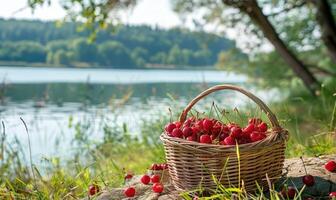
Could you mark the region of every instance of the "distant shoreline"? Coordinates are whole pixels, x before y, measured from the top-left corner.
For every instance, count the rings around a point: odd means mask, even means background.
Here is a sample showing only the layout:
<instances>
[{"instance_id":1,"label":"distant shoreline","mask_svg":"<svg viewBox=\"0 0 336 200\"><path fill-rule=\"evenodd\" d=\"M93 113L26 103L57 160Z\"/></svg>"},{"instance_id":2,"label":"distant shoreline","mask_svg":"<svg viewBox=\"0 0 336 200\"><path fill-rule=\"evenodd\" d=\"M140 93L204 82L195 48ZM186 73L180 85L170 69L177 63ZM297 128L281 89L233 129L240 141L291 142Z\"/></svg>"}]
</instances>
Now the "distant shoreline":
<instances>
[{"instance_id":1,"label":"distant shoreline","mask_svg":"<svg viewBox=\"0 0 336 200\"><path fill-rule=\"evenodd\" d=\"M35 63L15 62L6 62L0 61L0 67L26 67L41 68L39 67L48 68L60 68L81 69L114 69L123 70L121 69L130 70L181 70L212 70L217 71L218 69L214 66L184 66L164 65L150 65L143 67L120 67L104 66L100 66L92 64L92 65L85 63L85 67L84 65L56 65L45 63Z\"/></svg>"}]
</instances>

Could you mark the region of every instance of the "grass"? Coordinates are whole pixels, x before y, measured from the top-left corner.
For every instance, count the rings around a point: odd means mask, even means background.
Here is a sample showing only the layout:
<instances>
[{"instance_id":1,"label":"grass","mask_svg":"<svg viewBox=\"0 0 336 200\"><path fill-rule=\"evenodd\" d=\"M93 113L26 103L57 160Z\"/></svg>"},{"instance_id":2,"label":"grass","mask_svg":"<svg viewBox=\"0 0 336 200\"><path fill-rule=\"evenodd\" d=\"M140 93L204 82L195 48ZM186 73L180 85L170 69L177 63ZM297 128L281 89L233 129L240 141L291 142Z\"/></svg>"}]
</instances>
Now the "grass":
<instances>
[{"instance_id":1,"label":"grass","mask_svg":"<svg viewBox=\"0 0 336 200\"><path fill-rule=\"evenodd\" d=\"M1 175L0 184L0 199L78 199L87 196L87 189L90 184L95 183L101 186L114 187L122 187L124 174L129 171L139 174L143 173L151 163L155 162L159 163L164 161L164 152L158 136L162 131L162 126L168 122L170 117L162 115L155 119L142 121L142 126L137 134L130 133L126 124L118 125L112 120L104 119L101 127L104 137L102 141L92 141L89 136L92 121L80 121L74 124L69 118L69 127L74 127L74 135L73 148L77 149L72 158L64 159L59 157L45 158L42 165L37 166L33 163L29 164L31 159L25 157L23 152L28 150L23 148L19 140L8 141L5 131L1 136L0 145L0 171ZM271 106L272 110L276 113L282 125L290 130L290 138L286 153L286 157L292 157L305 155L309 156L336 153L335 134L336 118L335 83L329 83L324 86L319 98L312 98L301 90L295 91L286 99ZM224 188L219 184L219 191L212 196L205 197L202 199L231 199L232 195L237 199L282 199L277 191L271 191L267 196L261 191L253 195L245 193L238 188ZM242 120L239 114L236 110L233 119ZM191 199L187 193L181 195L186 199ZM296 199L301 199L300 194Z\"/></svg>"}]
</instances>

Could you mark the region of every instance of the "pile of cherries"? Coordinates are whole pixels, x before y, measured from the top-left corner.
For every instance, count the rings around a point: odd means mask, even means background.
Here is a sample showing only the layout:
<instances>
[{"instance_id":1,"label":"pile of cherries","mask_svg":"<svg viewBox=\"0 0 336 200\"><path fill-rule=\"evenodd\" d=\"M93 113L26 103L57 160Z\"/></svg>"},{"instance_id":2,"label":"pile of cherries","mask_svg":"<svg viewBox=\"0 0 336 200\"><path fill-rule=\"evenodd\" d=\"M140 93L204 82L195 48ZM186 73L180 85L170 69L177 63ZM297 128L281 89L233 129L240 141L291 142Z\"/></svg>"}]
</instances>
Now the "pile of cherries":
<instances>
[{"instance_id":1,"label":"pile of cherries","mask_svg":"<svg viewBox=\"0 0 336 200\"><path fill-rule=\"evenodd\" d=\"M190 117L183 123L178 121L170 123L165 126L165 133L169 136L184 139L190 141L208 144L233 145L250 143L258 141L265 139L268 128L267 124L258 118L252 118L248 120L248 124L244 127L240 127L237 123L231 123L225 124L215 119L205 118L197 119L194 117Z\"/></svg>"},{"instance_id":2,"label":"pile of cherries","mask_svg":"<svg viewBox=\"0 0 336 200\"><path fill-rule=\"evenodd\" d=\"M164 185L160 182L162 180L161 179L160 175L154 174L152 175L144 174L141 178L140 180L142 184L147 185L152 184L152 191L156 193L162 193L164 189ZM297 190L294 187L290 186L282 189L283 190L279 193L285 198L287 198L294 199L297 194ZM306 174L306 175L302 177L302 182L308 187L314 186L315 184L315 177L307 173L307 172L305 168ZM168 166L166 163L160 164L156 164L154 163L149 169L153 172L159 172L168 168ZM328 171L332 173L336 173L336 162L331 160L327 162L324 166L324 168ZM100 188L97 184L93 184L89 186L88 195L93 196L100 192ZM136 191L134 187L130 186L130 187L125 188L124 193L125 197L134 197L136 193ZM336 191L329 193L329 198L332 199L336 199ZM133 176L130 172L125 175L125 180L129 180L133 178ZM315 198L309 197L305 200L311 199L310 200Z\"/></svg>"}]
</instances>

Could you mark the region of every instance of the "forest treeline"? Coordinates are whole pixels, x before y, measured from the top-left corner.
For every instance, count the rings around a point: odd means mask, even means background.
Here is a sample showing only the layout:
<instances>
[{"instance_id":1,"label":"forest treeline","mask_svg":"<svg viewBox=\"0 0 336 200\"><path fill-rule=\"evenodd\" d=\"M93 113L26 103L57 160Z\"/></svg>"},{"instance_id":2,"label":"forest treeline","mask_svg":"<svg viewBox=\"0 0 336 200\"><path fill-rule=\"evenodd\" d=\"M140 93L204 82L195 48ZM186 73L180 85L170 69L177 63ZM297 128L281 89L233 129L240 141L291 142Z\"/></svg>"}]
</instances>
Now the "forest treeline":
<instances>
[{"instance_id":1,"label":"forest treeline","mask_svg":"<svg viewBox=\"0 0 336 200\"><path fill-rule=\"evenodd\" d=\"M67 22L58 27L56 22L53 22L8 19L0 19L0 62L9 62L44 63L57 66L90 66L132 68L142 68L146 66L158 65L181 66L213 66L217 61L219 52L235 48L235 43L229 39L205 32L193 31L177 28L166 30L155 27L143 26L122 26L115 28L115 31L108 29L98 33L94 42L89 42L90 31L78 31L78 24Z\"/></svg>"}]
</instances>

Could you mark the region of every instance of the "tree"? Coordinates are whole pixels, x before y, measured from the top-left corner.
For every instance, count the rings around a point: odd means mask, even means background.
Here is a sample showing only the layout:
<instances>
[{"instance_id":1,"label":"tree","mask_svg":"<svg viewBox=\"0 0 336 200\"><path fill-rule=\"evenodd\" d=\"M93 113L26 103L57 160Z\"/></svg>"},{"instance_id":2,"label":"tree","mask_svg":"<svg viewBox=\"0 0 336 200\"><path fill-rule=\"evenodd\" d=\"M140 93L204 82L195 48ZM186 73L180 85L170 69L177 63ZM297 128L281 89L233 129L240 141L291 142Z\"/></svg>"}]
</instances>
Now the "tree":
<instances>
[{"instance_id":1,"label":"tree","mask_svg":"<svg viewBox=\"0 0 336 200\"><path fill-rule=\"evenodd\" d=\"M75 56L78 61L81 61L91 63L95 61L96 59L97 53L97 49L96 44L92 43L89 43L86 39L82 38L81 38L73 41L72 46L73 51L75 52Z\"/></svg>"},{"instance_id":2,"label":"tree","mask_svg":"<svg viewBox=\"0 0 336 200\"><path fill-rule=\"evenodd\" d=\"M316 7L316 19L320 27L321 31L321 37L324 42L324 43L328 50L329 54L335 63L336 63L336 26L335 22L329 2L326 0L310 0Z\"/></svg>"},{"instance_id":3,"label":"tree","mask_svg":"<svg viewBox=\"0 0 336 200\"><path fill-rule=\"evenodd\" d=\"M277 51L283 58L287 64L291 67L298 77L302 79L307 88L314 94L316 89L319 87L319 83L313 74L309 71L307 66L301 61L297 57L286 45L280 38L275 29L261 9L258 4L256 0L252 0L241 3L236 3L236 1L227 0L223 0L223 3L238 8L242 12L248 15L253 22L258 26L263 33L265 37L269 40Z\"/></svg>"},{"instance_id":4,"label":"tree","mask_svg":"<svg viewBox=\"0 0 336 200\"><path fill-rule=\"evenodd\" d=\"M270 19L272 15L278 16L286 14L305 4L305 0L292 1L282 0L271 1L265 0L240 0L242 1L234 0L174 0L175 8L176 11L182 11L189 14L196 10L199 16L200 13L204 14L202 19L208 22L211 17L221 23L225 22L230 25L241 25L260 41L263 41L262 36L268 40L283 59L286 65L290 67L295 75L302 80L305 86L314 94L319 87L319 83L317 80L316 75L310 69L321 72L321 71L328 72L327 70L315 65L320 63L312 63L306 64L300 57L302 52L307 52L305 48L303 47L297 50L290 48L291 45L283 37L287 36L286 30L283 29L282 32L278 32L276 27L272 23ZM316 16L323 30L326 30L322 27L328 27L329 30L333 23L325 23L327 19L331 22L332 16L326 0L315 2L317 8L326 12L322 14L317 12L317 14L321 14L321 17ZM330 36L335 34L329 31L330 34L326 31L320 35L330 35L328 36L323 36L329 52L333 52L332 40ZM121 1L107 1L107 3L103 3L105 8L111 8L109 12L117 11L115 5L124 3ZM98 11L103 7L100 1L95 1L92 6L91 10ZM266 15L264 8L271 9L272 12ZM285 24L289 21L283 21L278 25ZM273 5L282 5L280 9ZM294 16L291 21L297 22ZM307 33L307 35L313 35L313 33ZM86 1L78 1L82 3ZM98 6L98 10L94 8ZM273 8L277 8L274 12ZM90 15L89 19L93 19ZM223 16L227 16L226 20ZM312 21L313 26L316 25ZM298 16L303 13L298 13ZM328 38L329 42L325 39ZM314 31L316 30L314 26Z\"/></svg>"}]
</instances>

